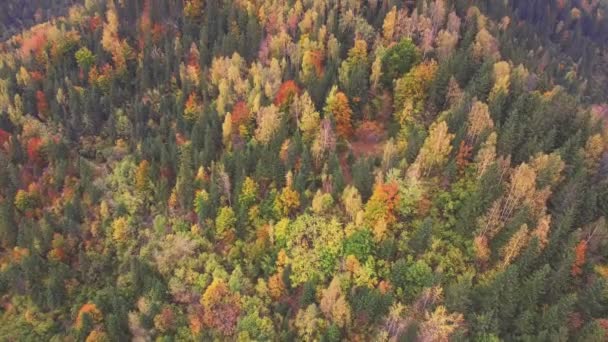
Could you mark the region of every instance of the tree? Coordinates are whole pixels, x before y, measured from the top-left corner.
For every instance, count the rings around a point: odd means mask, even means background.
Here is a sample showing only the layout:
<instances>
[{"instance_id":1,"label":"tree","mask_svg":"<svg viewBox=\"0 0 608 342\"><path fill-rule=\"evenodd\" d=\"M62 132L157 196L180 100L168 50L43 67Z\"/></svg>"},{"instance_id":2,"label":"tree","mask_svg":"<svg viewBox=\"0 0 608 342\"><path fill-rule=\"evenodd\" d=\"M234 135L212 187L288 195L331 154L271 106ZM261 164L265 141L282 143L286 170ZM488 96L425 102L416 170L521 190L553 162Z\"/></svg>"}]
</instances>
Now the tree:
<instances>
[{"instance_id":1,"label":"tree","mask_svg":"<svg viewBox=\"0 0 608 342\"><path fill-rule=\"evenodd\" d=\"M366 204L365 209L364 218L373 229L376 239L381 241L385 236L385 229L392 225L396 220L396 209L399 202L399 186L395 183L391 183L383 184L377 184L371 197Z\"/></svg>"},{"instance_id":2,"label":"tree","mask_svg":"<svg viewBox=\"0 0 608 342\"><path fill-rule=\"evenodd\" d=\"M328 220L326 218L319 216L302 215L295 219L288 227L286 239L286 251L289 257L289 261L292 271L290 277L293 287L308 281L323 280L333 273L338 265L339 257L341 249L341 243L344 233L342 227L338 221L334 219Z\"/></svg>"},{"instance_id":3,"label":"tree","mask_svg":"<svg viewBox=\"0 0 608 342\"><path fill-rule=\"evenodd\" d=\"M319 310L315 304L311 304L305 309L300 309L297 314L295 320L294 324L297 330L299 336L302 340L307 341L314 341L319 339L321 332L325 326L325 322L320 316Z\"/></svg>"},{"instance_id":4,"label":"tree","mask_svg":"<svg viewBox=\"0 0 608 342\"><path fill-rule=\"evenodd\" d=\"M473 104L469 113L467 135L467 139L473 146L476 142L477 137L485 131L494 127L494 124L490 116L488 106L484 103L476 100Z\"/></svg>"},{"instance_id":5,"label":"tree","mask_svg":"<svg viewBox=\"0 0 608 342\"><path fill-rule=\"evenodd\" d=\"M112 239L119 243L125 243L129 241L130 235L130 230L129 223L126 217L119 217L113 221L112 226Z\"/></svg>"},{"instance_id":6,"label":"tree","mask_svg":"<svg viewBox=\"0 0 608 342\"><path fill-rule=\"evenodd\" d=\"M281 114L278 109L275 105L271 105L267 107L263 107L258 111L256 119L257 123L257 128L255 132L255 136L257 140L265 144L269 143L273 136L275 132L279 129L281 122Z\"/></svg>"},{"instance_id":7,"label":"tree","mask_svg":"<svg viewBox=\"0 0 608 342\"><path fill-rule=\"evenodd\" d=\"M503 259L502 263L502 267L509 265L513 259L517 257L528 242L529 238L529 230L527 225L523 224L515 234L511 237L507 243L503 248L501 252Z\"/></svg>"},{"instance_id":8,"label":"tree","mask_svg":"<svg viewBox=\"0 0 608 342\"><path fill-rule=\"evenodd\" d=\"M276 107L280 108L287 105L295 98L299 95L301 91L297 84L293 80L289 80L282 83L279 89L276 94L273 102Z\"/></svg>"},{"instance_id":9,"label":"tree","mask_svg":"<svg viewBox=\"0 0 608 342\"><path fill-rule=\"evenodd\" d=\"M448 59L452 54L456 47L458 43L459 39L458 33L451 32L446 30L442 30L438 33L437 40L437 54L440 61L444 61Z\"/></svg>"},{"instance_id":10,"label":"tree","mask_svg":"<svg viewBox=\"0 0 608 342\"><path fill-rule=\"evenodd\" d=\"M150 183L149 174L149 162L146 160L142 160L139 165L135 173L135 186L136 190L142 193L146 193L149 188L149 181Z\"/></svg>"},{"instance_id":11,"label":"tree","mask_svg":"<svg viewBox=\"0 0 608 342\"><path fill-rule=\"evenodd\" d=\"M352 134L352 126L351 121L352 111L350 107L348 99L344 93L339 91L334 87L330 92L327 98L324 110L326 115L331 115L334 119L336 123L336 132L339 138L348 139Z\"/></svg>"},{"instance_id":12,"label":"tree","mask_svg":"<svg viewBox=\"0 0 608 342\"><path fill-rule=\"evenodd\" d=\"M440 121L431 125L429 135L426 139L413 166L410 168L411 172L417 172L417 167L422 176L428 176L431 171L435 168L441 167L447 160L447 158L452 149L451 142L454 137L454 134L449 134L447 125L445 121Z\"/></svg>"},{"instance_id":13,"label":"tree","mask_svg":"<svg viewBox=\"0 0 608 342\"><path fill-rule=\"evenodd\" d=\"M81 47L75 54L75 56L77 63L83 72L88 73L88 72L90 68L95 62L96 56L86 47Z\"/></svg>"},{"instance_id":14,"label":"tree","mask_svg":"<svg viewBox=\"0 0 608 342\"><path fill-rule=\"evenodd\" d=\"M473 46L473 52L475 57L479 59L489 58L497 60L500 59L499 45L497 41L485 28L481 28L477 34L475 38L475 42Z\"/></svg>"},{"instance_id":15,"label":"tree","mask_svg":"<svg viewBox=\"0 0 608 342\"><path fill-rule=\"evenodd\" d=\"M321 298L319 306L324 315L339 327L344 327L350 323L351 315L350 308L342 291L339 277L334 277L327 289L321 291Z\"/></svg>"},{"instance_id":16,"label":"tree","mask_svg":"<svg viewBox=\"0 0 608 342\"><path fill-rule=\"evenodd\" d=\"M456 313L449 314L444 306L438 306L432 313L426 315L426 321L421 324L418 337L421 342L430 342L438 341L445 342L449 341L450 335L460 327L464 322L464 318L462 314Z\"/></svg>"},{"instance_id":17,"label":"tree","mask_svg":"<svg viewBox=\"0 0 608 342\"><path fill-rule=\"evenodd\" d=\"M347 59L341 64L338 75L341 88L344 89L345 94L350 98L355 106L366 103L367 99L369 74L369 63L367 53L367 43L363 40L357 39L353 47L349 50Z\"/></svg>"},{"instance_id":18,"label":"tree","mask_svg":"<svg viewBox=\"0 0 608 342\"><path fill-rule=\"evenodd\" d=\"M392 41L395 33L395 28L397 20L397 10L396 6L393 6L389 12L386 15L384 19L383 26L383 35L384 39L388 41Z\"/></svg>"},{"instance_id":19,"label":"tree","mask_svg":"<svg viewBox=\"0 0 608 342\"><path fill-rule=\"evenodd\" d=\"M315 159L318 165L329 154L335 150L336 140L333 124L329 118L325 118L320 122L319 130L312 145L311 150Z\"/></svg>"},{"instance_id":20,"label":"tree","mask_svg":"<svg viewBox=\"0 0 608 342\"><path fill-rule=\"evenodd\" d=\"M412 67L419 62L420 57L415 45L410 39L404 39L386 50L382 58L382 73L381 82L385 87L389 87L394 83L392 82L405 73L409 72Z\"/></svg>"},{"instance_id":21,"label":"tree","mask_svg":"<svg viewBox=\"0 0 608 342\"><path fill-rule=\"evenodd\" d=\"M296 97L292 103L291 110L298 123L298 127L302 131L304 142L311 142L319 128L320 122L320 116L316 109L312 100L308 94L308 92L304 92L301 96Z\"/></svg>"},{"instance_id":22,"label":"tree","mask_svg":"<svg viewBox=\"0 0 608 342\"><path fill-rule=\"evenodd\" d=\"M349 184L344 190L342 196L342 202L347 213L351 219L355 219L362 206L362 199L357 188Z\"/></svg>"},{"instance_id":23,"label":"tree","mask_svg":"<svg viewBox=\"0 0 608 342\"><path fill-rule=\"evenodd\" d=\"M222 207L219 211L215 221L216 235L221 238L222 238L232 231L235 227L236 223L236 215L231 207Z\"/></svg>"},{"instance_id":24,"label":"tree","mask_svg":"<svg viewBox=\"0 0 608 342\"><path fill-rule=\"evenodd\" d=\"M231 293L225 281L221 279L215 278L212 282L206 289L201 297L200 302L203 306L203 321L205 325L216 330L225 336L229 336L235 333L238 320L240 313L240 299L238 295Z\"/></svg>"},{"instance_id":25,"label":"tree","mask_svg":"<svg viewBox=\"0 0 608 342\"><path fill-rule=\"evenodd\" d=\"M435 76L438 67L435 61L423 63L415 67L404 76L395 82L394 96L395 98L394 105L396 112L398 121L402 126L411 121L420 122L419 116L423 111L428 95L428 90Z\"/></svg>"},{"instance_id":26,"label":"tree","mask_svg":"<svg viewBox=\"0 0 608 342\"><path fill-rule=\"evenodd\" d=\"M573 277L579 277L583 272L582 268L586 261L586 254L588 245L588 241L585 239L581 239L577 244L574 251L575 253L575 258L571 269L571 273Z\"/></svg>"}]
</instances>

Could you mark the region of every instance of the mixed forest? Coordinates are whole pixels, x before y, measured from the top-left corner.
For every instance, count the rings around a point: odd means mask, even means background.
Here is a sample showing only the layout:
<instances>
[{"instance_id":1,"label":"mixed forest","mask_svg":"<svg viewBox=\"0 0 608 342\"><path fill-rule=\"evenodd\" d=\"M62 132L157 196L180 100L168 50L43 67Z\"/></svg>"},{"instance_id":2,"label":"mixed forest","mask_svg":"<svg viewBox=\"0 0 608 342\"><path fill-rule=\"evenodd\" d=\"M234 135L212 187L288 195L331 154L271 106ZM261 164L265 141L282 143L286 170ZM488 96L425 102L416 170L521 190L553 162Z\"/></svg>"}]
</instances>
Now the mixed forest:
<instances>
[{"instance_id":1,"label":"mixed forest","mask_svg":"<svg viewBox=\"0 0 608 342\"><path fill-rule=\"evenodd\" d=\"M601 0L121 0L0 0L0 341L422 341L607 341L608 333L608 1Z\"/></svg>"}]
</instances>

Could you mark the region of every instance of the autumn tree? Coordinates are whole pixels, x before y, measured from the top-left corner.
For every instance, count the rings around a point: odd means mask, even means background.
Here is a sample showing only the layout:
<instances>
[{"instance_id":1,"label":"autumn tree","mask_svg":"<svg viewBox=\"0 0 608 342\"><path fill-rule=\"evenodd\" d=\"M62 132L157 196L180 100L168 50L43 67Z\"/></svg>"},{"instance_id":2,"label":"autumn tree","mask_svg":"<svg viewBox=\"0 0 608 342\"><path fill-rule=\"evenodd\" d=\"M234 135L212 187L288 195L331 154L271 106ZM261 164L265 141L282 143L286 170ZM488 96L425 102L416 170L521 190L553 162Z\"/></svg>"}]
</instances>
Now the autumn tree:
<instances>
[{"instance_id":1,"label":"autumn tree","mask_svg":"<svg viewBox=\"0 0 608 342\"><path fill-rule=\"evenodd\" d=\"M488 106L482 102L478 101L475 101L472 106L468 118L467 139L471 145L475 145L477 138L485 131L494 127L494 124L490 116Z\"/></svg>"},{"instance_id":2,"label":"autumn tree","mask_svg":"<svg viewBox=\"0 0 608 342\"><path fill-rule=\"evenodd\" d=\"M424 142L422 147L414 164L408 172L414 172L414 174L418 172L423 176L428 176L432 170L442 166L447 160L448 156L452 149L451 142L454 137L454 134L449 134L447 125L445 121L441 121L433 124L430 128L429 135Z\"/></svg>"},{"instance_id":3,"label":"autumn tree","mask_svg":"<svg viewBox=\"0 0 608 342\"><path fill-rule=\"evenodd\" d=\"M339 138L348 139L352 134L352 125L351 121L352 113L347 96L342 92L338 91L335 86L330 92L327 98L324 110L326 116L331 115L336 123L336 132Z\"/></svg>"},{"instance_id":4,"label":"autumn tree","mask_svg":"<svg viewBox=\"0 0 608 342\"><path fill-rule=\"evenodd\" d=\"M424 109L428 95L428 89L435 76L438 67L435 61L423 63L415 67L403 77L398 79L395 83L395 98L394 105L398 121L402 126L411 121L420 121L420 116Z\"/></svg>"},{"instance_id":5,"label":"autumn tree","mask_svg":"<svg viewBox=\"0 0 608 342\"><path fill-rule=\"evenodd\" d=\"M240 299L238 295L231 292L224 280L215 278L212 282L206 289L201 297L200 302L204 308L203 317L203 321L206 326L216 330L225 336L229 336L235 333L238 320L240 313Z\"/></svg>"},{"instance_id":6,"label":"autumn tree","mask_svg":"<svg viewBox=\"0 0 608 342\"><path fill-rule=\"evenodd\" d=\"M295 98L291 106L291 112L297 121L299 129L302 131L304 141L311 142L319 128L320 122L320 115L307 92L304 92L302 95Z\"/></svg>"}]
</instances>

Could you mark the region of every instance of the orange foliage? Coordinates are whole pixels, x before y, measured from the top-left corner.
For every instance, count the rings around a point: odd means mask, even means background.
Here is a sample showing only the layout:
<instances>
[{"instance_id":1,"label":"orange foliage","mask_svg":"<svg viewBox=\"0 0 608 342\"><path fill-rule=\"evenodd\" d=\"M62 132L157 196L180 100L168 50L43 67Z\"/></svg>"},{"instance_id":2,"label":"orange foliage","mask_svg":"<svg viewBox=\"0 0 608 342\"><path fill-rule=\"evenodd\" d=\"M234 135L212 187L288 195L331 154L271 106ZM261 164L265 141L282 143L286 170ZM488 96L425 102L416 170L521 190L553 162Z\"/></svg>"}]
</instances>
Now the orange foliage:
<instances>
[{"instance_id":1,"label":"orange foliage","mask_svg":"<svg viewBox=\"0 0 608 342\"><path fill-rule=\"evenodd\" d=\"M42 144L42 139L38 137L33 137L28 141L27 148L27 152L29 160L33 162L39 162L41 159L40 155L40 151Z\"/></svg>"},{"instance_id":2,"label":"orange foliage","mask_svg":"<svg viewBox=\"0 0 608 342\"><path fill-rule=\"evenodd\" d=\"M21 54L25 57L29 57L33 52L36 56L43 49L47 42L46 28L43 26L39 26L32 30L32 34L28 37L23 40L21 47Z\"/></svg>"},{"instance_id":3,"label":"orange foliage","mask_svg":"<svg viewBox=\"0 0 608 342\"><path fill-rule=\"evenodd\" d=\"M378 224L380 221L387 225L396 222L395 210L399 200L399 189L397 183L389 183L385 184L379 184L376 186L372 195L366 206L365 217L373 224Z\"/></svg>"},{"instance_id":4,"label":"orange foliage","mask_svg":"<svg viewBox=\"0 0 608 342\"><path fill-rule=\"evenodd\" d=\"M190 329L193 334L196 335L200 334L203 328L202 314L200 313L191 313L188 318L189 324Z\"/></svg>"},{"instance_id":5,"label":"orange foliage","mask_svg":"<svg viewBox=\"0 0 608 342\"><path fill-rule=\"evenodd\" d=\"M285 285L279 272L269 278L268 282L268 286L270 295L273 300L277 300L281 298L285 292Z\"/></svg>"},{"instance_id":6,"label":"orange foliage","mask_svg":"<svg viewBox=\"0 0 608 342\"><path fill-rule=\"evenodd\" d=\"M20 263L23 258L29 255L29 249L16 246L16 247L13 248L11 255L11 259L12 259L14 263Z\"/></svg>"},{"instance_id":7,"label":"orange foliage","mask_svg":"<svg viewBox=\"0 0 608 342\"><path fill-rule=\"evenodd\" d=\"M195 93L191 93L188 98L185 104L184 115L186 118L194 120L195 119L198 112L199 112L200 106L198 99L198 97Z\"/></svg>"},{"instance_id":8,"label":"orange foliage","mask_svg":"<svg viewBox=\"0 0 608 342\"><path fill-rule=\"evenodd\" d=\"M311 61L315 69L318 78L322 76L324 72L324 68L323 64L324 56L323 51L320 50L310 51Z\"/></svg>"},{"instance_id":9,"label":"orange foliage","mask_svg":"<svg viewBox=\"0 0 608 342\"><path fill-rule=\"evenodd\" d=\"M49 107L48 102L46 98L46 96L44 92L40 90L39 89L36 93L36 100L37 110L40 115L45 116L47 115Z\"/></svg>"},{"instance_id":10,"label":"orange foliage","mask_svg":"<svg viewBox=\"0 0 608 342\"><path fill-rule=\"evenodd\" d=\"M334 116L336 123L336 131L339 137L346 139L352 135L352 128L351 121L352 111L349 105L347 96L342 92L338 92L335 94L335 98L329 105L329 109Z\"/></svg>"},{"instance_id":11,"label":"orange foliage","mask_svg":"<svg viewBox=\"0 0 608 342\"><path fill-rule=\"evenodd\" d=\"M82 326L82 322L83 316L84 314L88 314L94 322L95 321L99 321L102 319L102 315L101 311L97 308L95 304L91 303L87 303L82 306L79 311L77 317L76 322L76 326L79 330Z\"/></svg>"},{"instance_id":12,"label":"orange foliage","mask_svg":"<svg viewBox=\"0 0 608 342\"><path fill-rule=\"evenodd\" d=\"M283 83L278 90L274 100L274 104L278 107L282 106L289 102L295 95L299 94L301 90L298 86L292 79Z\"/></svg>"},{"instance_id":13,"label":"orange foliage","mask_svg":"<svg viewBox=\"0 0 608 342\"><path fill-rule=\"evenodd\" d=\"M249 121L250 117L250 112L248 108L246 103L243 101L238 101L233 107L231 114L232 123L236 127Z\"/></svg>"},{"instance_id":14,"label":"orange foliage","mask_svg":"<svg viewBox=\"0 0 608 342\"><path fill-rule=\"evenodd\" d=\"M586 253L588 245L587 240L581 240L575 248L575 259L571 271L572 276L576 277L582 275L583 272L582 267L586 261Z\"/></svg>"},{"instance_id":15,"label":"orange foliage","mask_svg":"<svg viewBox=\"0 0 608 342\"><path fill-rule=\"evenodd\" d=\"M387 184L382 184L376 187L373 196L375 196L386 204L386 210L387 215L385 219L388 224L396 220L394 213L396 207L399 201L399 189L397 183L389 183Z\"/></svg>"}]
</instances>

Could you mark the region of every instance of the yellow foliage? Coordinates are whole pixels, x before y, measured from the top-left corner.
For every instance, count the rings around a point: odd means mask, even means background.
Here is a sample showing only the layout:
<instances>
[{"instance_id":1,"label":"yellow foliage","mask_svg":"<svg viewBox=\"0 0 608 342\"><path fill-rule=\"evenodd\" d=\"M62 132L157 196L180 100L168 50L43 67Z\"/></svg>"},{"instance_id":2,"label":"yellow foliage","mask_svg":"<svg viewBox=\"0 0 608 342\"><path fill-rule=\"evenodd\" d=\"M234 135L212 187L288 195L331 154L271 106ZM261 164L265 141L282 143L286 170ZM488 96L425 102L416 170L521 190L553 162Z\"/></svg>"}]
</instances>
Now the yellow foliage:
<instances>
[{"instance_id":1,"label":"yellow foliage","mask_svg":"<svg viewBox=\"0 0 608 342\"><path fill-rule=\"evenodd\" d=\"M130 230L127 218L125 217L119 217L113 221L112 226L112 238L117 242L126 242L128 239L130 234Z\"/></svg>"}]
</instances>

